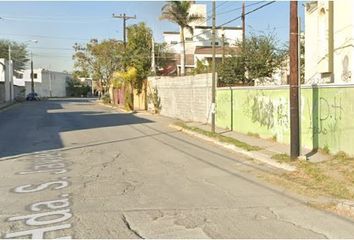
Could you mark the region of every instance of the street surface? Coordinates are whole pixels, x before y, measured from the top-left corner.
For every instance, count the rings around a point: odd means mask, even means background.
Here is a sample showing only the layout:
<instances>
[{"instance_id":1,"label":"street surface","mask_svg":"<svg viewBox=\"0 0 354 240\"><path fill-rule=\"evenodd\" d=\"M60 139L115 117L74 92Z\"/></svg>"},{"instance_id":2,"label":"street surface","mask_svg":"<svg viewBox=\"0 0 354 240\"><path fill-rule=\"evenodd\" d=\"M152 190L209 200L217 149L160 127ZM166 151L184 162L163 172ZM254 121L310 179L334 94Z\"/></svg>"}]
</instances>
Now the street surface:
<instances>
[{"instance_id":1,"label":"street surface","mask_svg":"<svg viewBox=\"0 0 354 240\"><path fill-rule=\"evenodd\" d=\"M185 135L167 126L174 120L142 113L137 114L119 113L88 99L59 99L41 102L30 102L18 105L0 113L0 238L26 238L33 237L58 238L62 237L81 238L354 238L354 222L307 206L300 198L288 193L283 189L269 185L256 177L255 172L275 170L201 140Z\"/></svg>"}]
</instances>

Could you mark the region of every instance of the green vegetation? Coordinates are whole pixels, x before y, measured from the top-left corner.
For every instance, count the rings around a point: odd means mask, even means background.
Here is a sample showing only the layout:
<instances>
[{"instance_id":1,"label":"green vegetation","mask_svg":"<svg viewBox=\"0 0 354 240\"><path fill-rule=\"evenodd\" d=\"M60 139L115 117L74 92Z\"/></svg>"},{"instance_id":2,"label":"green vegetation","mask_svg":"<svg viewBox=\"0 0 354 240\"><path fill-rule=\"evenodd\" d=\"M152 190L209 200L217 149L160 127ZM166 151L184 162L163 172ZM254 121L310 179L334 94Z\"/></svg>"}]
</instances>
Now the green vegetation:
<instances>
[{"instance_id":1,"label":"green vegetation","mask_svg":"<svg viewBox=\"0 0 354 240\"><path fill-rule=\"evenodd\" d=\"M294 189L303 193L318 196L318 195L334 197L335 198L353 200L354 198L354 159L341 152L340 152L327 161L317 163L313 163L306 161L295 160L294 162L287 154L277 154L272 156L272 159L274 159L281 163L287 163L296 166L297 171L281 175L275 175L266 178L269 180Z\"/></svg>"},{"instance_id":2,"label":"green vegetation","mask_svg":"<svg viewBox=\"0 0 354 240\"><path fill-rule=\"evenodd\" d=\"M244 42L240 42L236 45L239 50L230 57L225 59L225 63L217 66L219 80L218 82L219 86L249 85L254 85L255 79L260 79L266 77L271 77L275 70L280 68L283 65L286 58L286 51L277 46L278 42L272 33L267 35L263 34L259 35L251 34L251 37L246 38Z\"/></svg>"},{"instance_id":3,"label":"green vegetation","mask_svg":"<svg viewBox=\"0 0 354 240\"><path fill-rule=\"evenodd\" d=\"M28 52L25 44L22 44L14 41L4 40L0 40L0 58L3 58L8 60L9 54L9 45L11 48L11 54L13 61L14 70L15 70L14 74L17 75L16 73L19 71L24 70L29 60L28 57Z\"/></svg>"},{"instance_id":4,"label":"green vegetation","mask_svg":"<svg viewBox=\"0 0 354 240\"><path fill-rule=\"evenodd\" d=\"M66 87L67 96L74 97L87 96L91 91L91 87L77 79L71 79L67 80L67 89Z\"/></svg>"},{"instance_id":5,"label":"green vegetation","mask_svg":"<svg viewBox=\"0 0 354 240\"><path fill-rule=\"evenodd\" d=\"M108 92L109 88L111 84L111 80L114 72L122 68L123 64L122 60L123 44L122 42L112 39L99 42L95 39L93 39L84 46L76 44L74 47L75 53L73 57L75 62L74 65L75 69L75 73L77 77L86 77L91 76L96 83L98 91L103 95Z\"/></svg>"},{"instance_id":6,"label":"green vegetation","mask_svg":"<svg viewBox=\"0 0 354 240\"><path fill-rule=\"evenodd\" d=\"M222 134L215 133L201 129L197 127L195 127L189 126L182 122L177 122L176 125L188 130L190 130L203 135L213 138L221 142L228 143L240 148L244 149L248 151L257 151L262 150L262 148L255 146L253 146L233 138L221 135Z\"/></svg>"}]
</instances>

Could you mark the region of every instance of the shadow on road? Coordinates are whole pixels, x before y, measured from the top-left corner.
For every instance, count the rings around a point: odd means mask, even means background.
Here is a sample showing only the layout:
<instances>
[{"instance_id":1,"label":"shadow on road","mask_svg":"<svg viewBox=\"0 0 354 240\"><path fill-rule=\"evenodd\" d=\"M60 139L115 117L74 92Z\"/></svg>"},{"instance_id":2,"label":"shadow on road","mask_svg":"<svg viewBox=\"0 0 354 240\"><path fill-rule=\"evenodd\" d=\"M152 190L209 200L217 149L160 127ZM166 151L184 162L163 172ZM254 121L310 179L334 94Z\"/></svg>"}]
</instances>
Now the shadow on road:
<instances>
[{"instance_id":1,"label":"shadow on road","mask_svg":"<svg viewBox=\"0 0 354 240\"><path fill-rule=\"evenodd\" d=\"M150 120L138 117L133 114L123 113L111 113L100 108L94 107L94 103L86 99L57 99L41 102L27 102L18 107L7 110L9 111L0 112L0 157L7 157L20 154L57 149L64 147L59 133L80 130L110 127L134 124L147 123L151 122Z\"/></svg>"}]
</instances>

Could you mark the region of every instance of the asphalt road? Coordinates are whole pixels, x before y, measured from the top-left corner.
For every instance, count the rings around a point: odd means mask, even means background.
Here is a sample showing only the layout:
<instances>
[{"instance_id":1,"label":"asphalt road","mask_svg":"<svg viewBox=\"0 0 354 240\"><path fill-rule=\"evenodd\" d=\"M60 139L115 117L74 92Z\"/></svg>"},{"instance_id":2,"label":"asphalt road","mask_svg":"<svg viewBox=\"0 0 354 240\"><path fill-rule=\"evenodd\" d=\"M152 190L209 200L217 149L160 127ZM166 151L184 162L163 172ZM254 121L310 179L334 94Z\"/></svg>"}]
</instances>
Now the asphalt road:
<instances>
[{"instance_id":1,"label":"asphalt road","mask_svg":"<svg viewBox=\"0 0 354 240\"><path fill-rule=\"evenodd\" d=\"M17 237L54 238L66 237L77 238L354 238L354 222L307 206L302 199L280 188L267 184L255 176L257 172L274 170L206 142L186 135L168 127L173 120L141 113L137 114L119 113L90 100L74 99L60 99L41 102L33 102L17 105L0 113L0 237L5 238Z\"/></svg>"}]
</instances>

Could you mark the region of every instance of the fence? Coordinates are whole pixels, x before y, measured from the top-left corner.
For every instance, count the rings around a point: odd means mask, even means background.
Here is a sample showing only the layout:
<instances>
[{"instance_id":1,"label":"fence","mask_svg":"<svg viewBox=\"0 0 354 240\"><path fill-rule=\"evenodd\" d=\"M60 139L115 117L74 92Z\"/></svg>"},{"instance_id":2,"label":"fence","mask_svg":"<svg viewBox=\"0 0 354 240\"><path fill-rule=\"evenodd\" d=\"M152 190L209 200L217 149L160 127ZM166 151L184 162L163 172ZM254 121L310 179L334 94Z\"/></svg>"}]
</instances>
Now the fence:
<instances>
[{"instance_id":1,"label":"fence","mask_svg":"<svg viewBox=\"0 0 354 240\"><path fill-rule=\"evenodd\" d=\"M181 119L187 121L195 121L205 123L210 122L210 118L211 88L211 74L200 74L195 76L175 77L149 77L148 80L149 83L148 92L151 92L151 89L156 87L161 101L161 109L160 114L166 116Z\"/></svg>"},{"instance_id":2,"label":"fence","mask_svg":"<svg viewBox=\"0 0 354 240\"><path fill-rule=\"evenodd\" d=\"M264 138L273 138L280 142L289 144L290 140L289 86L277 86L275 87L248 87L220 88L217 90L216 119L217 126L230 129L246 134L256 134ZM309 148L328 148L332 154L339 151L343 151L350 154L354 154L354 85L322 85L320 86L304 86L301 90L301 105L300 109L301 123L301 138L302 146Z\"/></svg>"}]
</instances>

